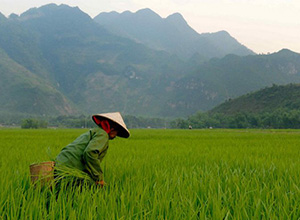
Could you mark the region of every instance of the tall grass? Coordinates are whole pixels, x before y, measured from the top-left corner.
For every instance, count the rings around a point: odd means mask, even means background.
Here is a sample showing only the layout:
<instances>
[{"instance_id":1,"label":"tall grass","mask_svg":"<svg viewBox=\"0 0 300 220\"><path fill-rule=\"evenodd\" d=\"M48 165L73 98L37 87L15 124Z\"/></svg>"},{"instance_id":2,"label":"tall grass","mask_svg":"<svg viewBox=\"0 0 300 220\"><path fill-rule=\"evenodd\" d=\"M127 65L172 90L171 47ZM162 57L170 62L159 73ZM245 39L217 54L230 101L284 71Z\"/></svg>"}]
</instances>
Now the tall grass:
<instances>
[{"instance_id":1,"label":"tall grass","mask_svg":"<svg viewBox=\"0 0 300 220\"><path fill-rule=\"evenodd\" d=\"M0 185L0 219L296 219L300 219L300 131L294 130L142 130L132 130L132 136L128 139L119 138L111 141L107 156L104 160L103 167L107 186L102 189L95 186L87 187L72 187L64 182L62 188L58 194L55 190L34 188L30 185L29 165L34 162L45 161L56 156L62 148L86 130L0 130L0 168L1 172Z\"/></svg>"}]
</instances>

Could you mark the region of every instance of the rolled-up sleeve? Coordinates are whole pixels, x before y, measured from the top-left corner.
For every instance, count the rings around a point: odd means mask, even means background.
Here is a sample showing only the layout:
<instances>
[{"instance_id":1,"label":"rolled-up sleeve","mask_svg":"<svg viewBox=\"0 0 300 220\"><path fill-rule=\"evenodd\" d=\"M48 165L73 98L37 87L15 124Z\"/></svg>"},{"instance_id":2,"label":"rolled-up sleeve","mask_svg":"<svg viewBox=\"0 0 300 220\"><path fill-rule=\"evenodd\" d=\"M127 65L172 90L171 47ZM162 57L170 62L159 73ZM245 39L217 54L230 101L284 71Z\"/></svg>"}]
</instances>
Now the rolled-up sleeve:
<instances>
[{"instance_id":1,"label":"rolled-up sleeve","mask_svg":"<svg viewBox=\"0 0 300 220\"><path fill-rule=\"evenodd\" d=\"M109 139L107 134L105 133L100 133L96 132L98 133L91 134L91 139L89 143L83 153L83 159L85 164L85 168L93 179L96 181L99 181L103 179L103 172L101 168L100 164L103 158L106 154L108 147L108 141Z\"/></svg>"}]
</instances>

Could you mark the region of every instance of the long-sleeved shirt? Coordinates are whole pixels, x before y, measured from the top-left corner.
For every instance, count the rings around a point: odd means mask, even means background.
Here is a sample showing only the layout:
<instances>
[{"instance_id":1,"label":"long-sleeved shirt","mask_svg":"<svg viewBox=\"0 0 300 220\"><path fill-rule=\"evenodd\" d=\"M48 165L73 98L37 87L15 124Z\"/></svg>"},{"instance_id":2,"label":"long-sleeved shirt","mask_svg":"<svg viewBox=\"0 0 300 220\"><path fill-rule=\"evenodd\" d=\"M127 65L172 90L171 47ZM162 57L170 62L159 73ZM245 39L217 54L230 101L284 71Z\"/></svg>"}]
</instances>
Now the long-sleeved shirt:
<instances>
[{"instance_id":1,"label":"long-sleeved shirt","mask_svg":"<svg viewBox=\"0 0 300 220\"><path fill-rule=\"evenodd\" d=\"M97 181L103 180L103 172L100 165L103 159L107 152L108 146L109 137L107 133L101 128L97 127L81 135L75 140L70 144L63 148L55 160L57 167L61 167L65 166L69 168L73 168L78 169L87 173L91 176L91 178Z\"/></svg>"}]
</instances>

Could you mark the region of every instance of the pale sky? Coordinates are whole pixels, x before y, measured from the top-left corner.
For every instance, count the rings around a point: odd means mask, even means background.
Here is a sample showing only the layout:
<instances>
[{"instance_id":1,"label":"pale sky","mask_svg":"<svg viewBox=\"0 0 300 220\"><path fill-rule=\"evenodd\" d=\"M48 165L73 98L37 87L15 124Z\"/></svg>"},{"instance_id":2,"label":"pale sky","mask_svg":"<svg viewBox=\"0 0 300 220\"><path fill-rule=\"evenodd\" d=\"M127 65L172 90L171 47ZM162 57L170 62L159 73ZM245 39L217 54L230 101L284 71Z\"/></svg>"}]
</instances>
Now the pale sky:
<instances>
[{"instance_id":1,"label":"pale sky","mask_svg":"<svg viewBox=\"0 0 300 220\"><path fill-rule=\"evenodd\" d=\"M57 0L0 0L0 12L6 16L12 13L20 14L33 7L39 7L48 3L65 4L72 6L77 6L83 11L88 14L93 18L100 13L113 11L122 12L128 10L132 12L145 8L149 8L164 18L171 14L178 12L182 15L190 26L199 33L216 32L222 30L228 31L231 36L235 38L241 43L257 53L271 53L276 52L284 48L300 53L300 0L67 0L63 1Z\"/></svg>"}]
</instances>

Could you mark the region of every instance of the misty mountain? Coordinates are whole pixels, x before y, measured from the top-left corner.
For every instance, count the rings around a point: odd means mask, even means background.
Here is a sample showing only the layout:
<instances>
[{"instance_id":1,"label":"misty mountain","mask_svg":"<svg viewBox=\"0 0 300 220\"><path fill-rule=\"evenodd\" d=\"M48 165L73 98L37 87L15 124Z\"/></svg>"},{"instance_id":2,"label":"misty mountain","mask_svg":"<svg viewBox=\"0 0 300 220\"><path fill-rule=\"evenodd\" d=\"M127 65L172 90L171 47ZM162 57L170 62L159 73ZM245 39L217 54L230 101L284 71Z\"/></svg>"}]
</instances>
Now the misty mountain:
<instances>
[{"instance_id":1,"label":"misty mountain","mask_svg":"<svg viewBox=\"0 0 300 220\"><path fill-rule=\"evenodd\" d=\"M187 114L192 114L197 109L208 110L226 100L234 98L247 93L253 91L275 84L283 84L300 82L300 54L284 49L275 54L265 55L253 55L243 57L232 55L228 55L221 59L215 58L196 67L194 71L174 83L170 89L173 93L169 100L169 106L171 106L180 112L184 109Z\"/></svg>"},{"instance_id":2,"label":"misty mountain","mask_svg":"<svg viewBox=\"0 0 300 220\"><path fill-rule=\"evenodd\" d=\"M159 93L170 83L169 78L175 79L180 77L184 62L166 52L152 50L131 40L113 35L91 19L88 15L78 9L63 5L50 4L39 8L34 8L29 10L17 17L10 18L0 26L0 47L17 63L37 76L51 83L54 88L58 90L76 105L78 109L89 113L93 112L118 110L134 114L135 113L151 115L159 112L159 108L166 98Z\"/></svg>"},{"instance_id":3,"label":"misty mountain","mask_svg":"<svg viewBox=\"0 0 300 220\"><path fill-rule=\"evenodd\" d=\"M120 111L124 114L140 116L171 117L183 117L201 110L207 110L221 103L226 100L269 85L296 82L300 82L299 54L286 50L269 55L250 55L246 56L228 55L222 58L215 58L205 61L203 55L196 53L189 59L185 61L173 54L164 50L156 50L143 43L113 32L100 24L76 7L51 4L36 8L30 9L19 16L15 15L8 18L0 18L0 71L1 85L0 112L17 112L30 114L47 115L80 113L90 114L111 111ZM163 28L166 21L182 31L177 35L179 39L186 31L188 39L200 39L198 34L190 28L179 14L174 14L166 19L162 19L150 10L143 10L139 12L141 19L150 19L149 26L155 28L153 20ZM215 36L219 35L226 40L227 32L218 32ZM177 37L174 31L174 39ZM147 13L151 15L144 17ZM126 13L131 16L131 12Z\"/></svg>"},{"instance_id":4,"label":"misty mountain","mask_svg":"<svg viewBox=\"0 0 300 220\"><path fill-rule=\"evenodd\" d=\"M52 115L71 114L78 113L69 101L58 91L45 81L38 77L34 74L8 57L8 55L0 48L0 74L1 78L0 83L0 99L1 113L26 113L42 115Z\"/></svg>"},{"instance_id":5,"label":"misty mountain","mask_svg":"<svg viewBox=\"0 0 300 220\"><path fill-rule=\"evenodd\" d=\"M2 21L6 21L7 19L0 11L0 23Z\"/></svg>"},{"instance_id":6,"label":"misty mountain","mask_svg":"<svg viewBox=\"0 0 300 220\"><path fill-rule=\"evenodd\" d=\"M255 54L250 50L242 45L225 31L221 31L216 33L211 33L199 34L188 25L181 14L177 13L171 15L164 19L150 9L143 9L134 13L127 11L120 13L114 12L106 13L101 13L93 19L110 31L115 34L129 38L146 45L151 48L158 50L164 50L172 54L175 54L184 59L190 59L196 52L206 60L213 57L222 57L228 54L244 55Z\"/></svg>"}]
</instances>

